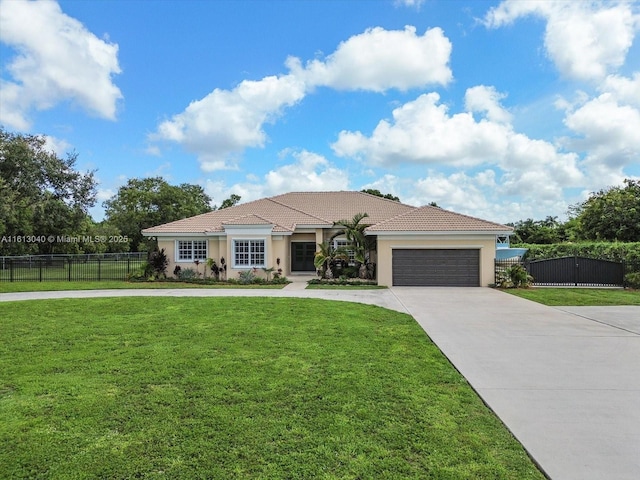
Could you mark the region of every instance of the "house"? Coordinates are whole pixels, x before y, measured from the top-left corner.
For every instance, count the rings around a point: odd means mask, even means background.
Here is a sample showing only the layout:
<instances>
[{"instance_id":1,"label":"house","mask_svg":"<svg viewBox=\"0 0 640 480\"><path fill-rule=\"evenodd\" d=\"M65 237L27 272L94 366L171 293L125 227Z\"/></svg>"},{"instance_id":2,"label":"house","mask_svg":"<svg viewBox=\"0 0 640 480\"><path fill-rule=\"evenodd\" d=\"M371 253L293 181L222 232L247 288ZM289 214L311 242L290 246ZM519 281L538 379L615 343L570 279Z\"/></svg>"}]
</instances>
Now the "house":
<instances>
[{"instance_id":1,"label":"house","mask_svg":"<svg viewBox=\"0 0 640 480\"><path fill-rule=\"evenodd\" d=\"M194 269L196 260L203 264L210 257L220 264L220 258L225 258L228 278L236 277L239 272L252 268L281 268L285 276L315 272L313 260L318 244L330 239L337 231L333 223L343 219L352 219L357 213L367 213L365 234L375 238L371 260L376 263L377 284L389 286L486 286L494 282L494 264L497 236L511 235L511 227L456 213L432 206L415 207L354 190L333 192L293 192L254 201L145 229L142 235L157 238L159 248L164 248L170 261L168 271L172 272L175 266ZM345 240L339 237L334 240L338 245Z\"/></svg>"}]
</instances>

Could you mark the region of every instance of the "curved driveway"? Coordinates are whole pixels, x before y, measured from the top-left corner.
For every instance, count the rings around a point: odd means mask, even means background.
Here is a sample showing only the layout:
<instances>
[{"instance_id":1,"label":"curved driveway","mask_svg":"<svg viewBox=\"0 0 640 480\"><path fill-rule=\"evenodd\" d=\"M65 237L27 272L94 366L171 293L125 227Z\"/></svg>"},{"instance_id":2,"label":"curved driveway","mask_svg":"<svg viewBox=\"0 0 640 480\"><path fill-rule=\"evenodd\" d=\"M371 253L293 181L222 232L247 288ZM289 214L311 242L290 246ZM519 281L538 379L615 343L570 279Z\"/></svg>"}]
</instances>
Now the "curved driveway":
<instances>
[{"instance_id":1,"label":"curved driveway","mask_svg":"<svg viewBox=\"0 0 640 480\"><path fill-rule=\"evenodd\" d=\"M0 294L0 301L58 298L79 298L125 296L247 296L317 298L373 304L411 314L443 352L524 446L549 477L555 480L592 479L637 480L640 476L640 307L548 307L488 288L440 288L396 287L386 290L303 290L303 285L291 284L282 290L229 290L207 289L123 290L10 293Z\"/></svg>"}]
</instances>

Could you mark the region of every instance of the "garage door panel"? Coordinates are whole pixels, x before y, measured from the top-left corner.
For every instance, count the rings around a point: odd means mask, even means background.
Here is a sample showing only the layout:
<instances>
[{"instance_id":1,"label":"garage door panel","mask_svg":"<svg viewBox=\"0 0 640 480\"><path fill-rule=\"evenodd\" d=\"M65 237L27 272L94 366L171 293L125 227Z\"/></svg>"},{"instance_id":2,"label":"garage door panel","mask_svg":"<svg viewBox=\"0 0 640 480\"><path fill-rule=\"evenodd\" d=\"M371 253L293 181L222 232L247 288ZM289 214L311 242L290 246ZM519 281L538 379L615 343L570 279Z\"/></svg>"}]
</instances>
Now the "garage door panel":
<instances>
[{"instance_id":1,"label":"garage door panel","mask_svg":"<svg viewBox=\"0 0 640 480\"><path fill-rule=\"evenodd\" d=\"M392 254L392 265L393 285L400 286L479 286L479 249L393 249Z\"/></svg>"}]
</instances>

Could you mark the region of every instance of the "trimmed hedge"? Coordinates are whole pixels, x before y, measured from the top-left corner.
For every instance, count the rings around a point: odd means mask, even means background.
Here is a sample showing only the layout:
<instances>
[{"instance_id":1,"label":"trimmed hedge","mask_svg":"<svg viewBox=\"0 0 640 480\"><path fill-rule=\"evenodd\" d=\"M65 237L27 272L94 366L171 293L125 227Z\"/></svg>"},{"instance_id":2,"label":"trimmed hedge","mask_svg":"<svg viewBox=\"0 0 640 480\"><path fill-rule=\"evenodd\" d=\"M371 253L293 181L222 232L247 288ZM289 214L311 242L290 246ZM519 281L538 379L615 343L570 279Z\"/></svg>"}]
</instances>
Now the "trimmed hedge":
<instances>
[{"instance_id":1,"label":"trimmed hedge","mask_svg":"<svg viewBox=\"0 0 640 480\"><path fill-rule=\"evenodd\" d=\"M537 260L561 257L576 256L605 259L616 261L623 261L636 263L640 262L640 242L582 242L580 243L563 243L543 245L544 244L515 244L511 246L522 248L529 248L525 259L532 260Z\"/></svg>"}]
</instances>

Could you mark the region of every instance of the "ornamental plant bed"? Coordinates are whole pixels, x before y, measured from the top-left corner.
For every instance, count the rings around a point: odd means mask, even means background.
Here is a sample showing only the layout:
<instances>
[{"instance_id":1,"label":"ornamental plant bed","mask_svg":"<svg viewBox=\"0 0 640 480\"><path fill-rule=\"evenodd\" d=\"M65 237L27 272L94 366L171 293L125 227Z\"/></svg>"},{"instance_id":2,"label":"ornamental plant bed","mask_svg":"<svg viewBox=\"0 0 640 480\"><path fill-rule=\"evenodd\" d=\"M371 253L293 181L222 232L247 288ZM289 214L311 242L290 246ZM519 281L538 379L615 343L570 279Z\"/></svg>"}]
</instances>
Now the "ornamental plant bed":
<instances>
[{"instance_id":1,"label":"ornamental plant bed","mask_svg":"<svg viewBox=\"0 0 640 480\"><path fill-rule=\"evenodd\" d=\"M307 282L310 288L335 287L342 287L375 288L387 288L383 286L378 286L376 281L371 280L351 279L313 279Z\"/></svg>"}]
</instances>

